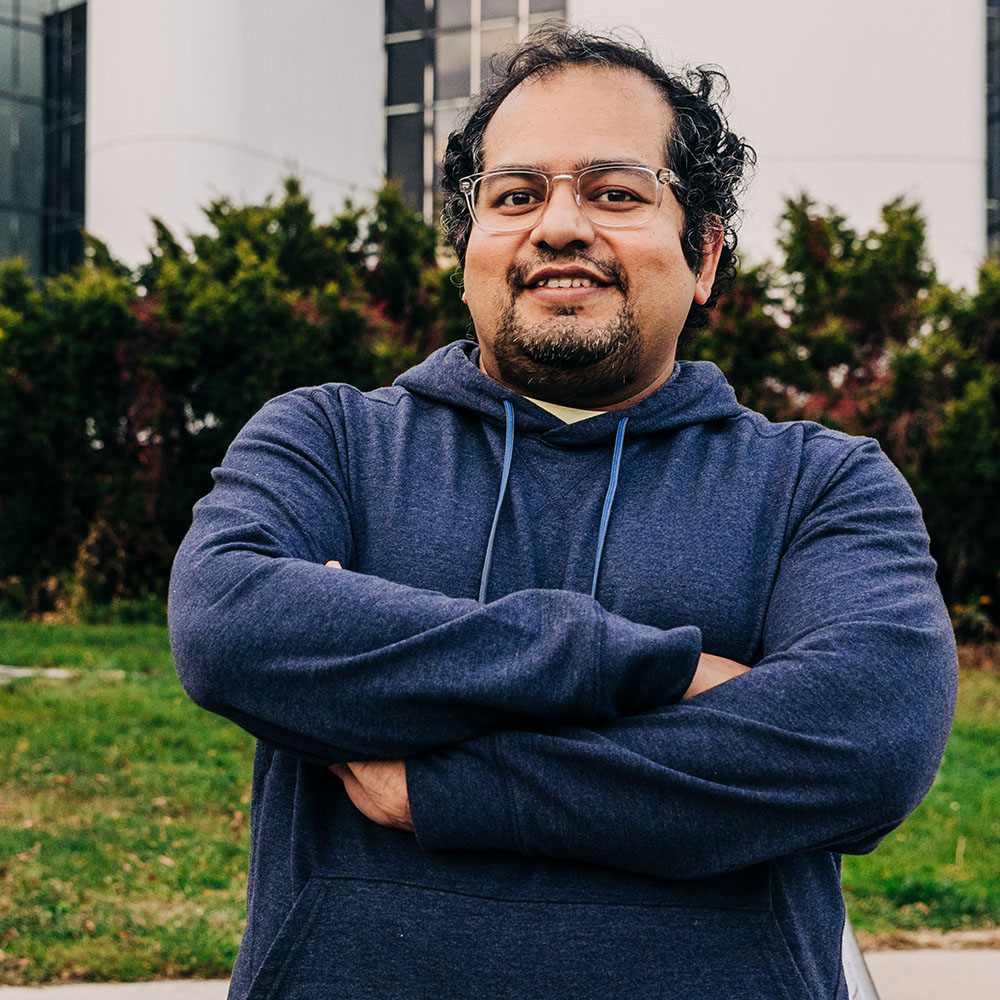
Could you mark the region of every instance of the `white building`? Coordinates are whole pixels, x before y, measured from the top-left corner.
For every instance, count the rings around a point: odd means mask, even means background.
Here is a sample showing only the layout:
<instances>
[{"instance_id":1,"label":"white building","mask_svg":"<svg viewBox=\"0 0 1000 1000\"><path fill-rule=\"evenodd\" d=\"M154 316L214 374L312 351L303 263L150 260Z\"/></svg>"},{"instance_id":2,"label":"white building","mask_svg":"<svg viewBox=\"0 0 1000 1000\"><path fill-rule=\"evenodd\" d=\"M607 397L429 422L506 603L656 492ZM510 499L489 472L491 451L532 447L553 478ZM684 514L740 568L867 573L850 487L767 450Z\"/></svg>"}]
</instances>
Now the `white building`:
<instances>
[{"instance_id":1,"label":"white building","mask_svg":"<svg viewBox=\"0 0 1000 1000\"><path fill-rule=\"evenodd\" d=\"M731 123L758 151L759 171L748 198L742 246L750 260L773 255L777 220L784 198L806 190L821 205L832 204L862 231L877 223L879 207L900 194L920 202L928 220L930 251L944 280L970 286L987 247L988 205L994 237L1000 237L996 199L1000 156L1000 31L996 0L842 0L837 4L812 5L790 0L717 0L710 5L652 0L270 0L87 0L86 227L129 263L140 261L152 237L151 214L161 218L178 233L203 228L199 207L221 194L252 201L280 190L281 178L293 171L302 177L320 217L335 213L348 195L363 203L387 173L401 180L415 205L433 214L434 160L468 95L478 89L490 55L521 38L535 24L553 15L600 29L629 25L638 30L667 64L718 63L732 81ZM60 6L57 0L0 0L0 39L7 8ZM989 130L987 104L988 51L994 92ZM0 156L3 151L3 92L0 88Z\"/></svg>"}]
</instances>

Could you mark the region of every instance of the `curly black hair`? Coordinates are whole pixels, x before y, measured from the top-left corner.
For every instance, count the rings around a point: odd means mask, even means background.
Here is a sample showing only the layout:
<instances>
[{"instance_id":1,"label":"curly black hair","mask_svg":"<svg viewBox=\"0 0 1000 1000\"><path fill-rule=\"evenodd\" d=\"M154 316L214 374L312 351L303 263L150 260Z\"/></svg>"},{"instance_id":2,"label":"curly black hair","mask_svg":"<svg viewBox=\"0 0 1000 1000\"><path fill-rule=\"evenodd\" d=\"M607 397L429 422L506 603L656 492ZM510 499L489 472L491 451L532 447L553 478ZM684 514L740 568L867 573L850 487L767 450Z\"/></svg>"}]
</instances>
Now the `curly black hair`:
<instances>
[{"instance_id":1,"label":"curly black hair","mask_svg":"<svg viewBox=\"0 0 1000 1000\"><path fill-rule=\"evenodd\" d=\"M683 251L691 272L699 273L705 247L722 228L723 248L710 299L705 305L692 304L683 332L695 330L707 325L710 308L735 276L738 214L738 198L757 159L753 148L731 131L720 104L730 92L727 78L714 67L689 68L679 74L666 71L645 46L631 45L611 35L596 34L574 26L548 23L533 31L513 52L494 65L494 77L469 110L463 124L449 136L443 163L442 189L444 197L441 219L444 231L463 266L472 222L465 199L459 188L460 179L483 169L483 140L487 126L506 97L527 78L555 73L568 66L592 65L633 70L644 74L656 87L674 112L673 132L666 137L666 164L682 179L684 187L674 190L684 210Z\"/></svg>"}]
</instances>

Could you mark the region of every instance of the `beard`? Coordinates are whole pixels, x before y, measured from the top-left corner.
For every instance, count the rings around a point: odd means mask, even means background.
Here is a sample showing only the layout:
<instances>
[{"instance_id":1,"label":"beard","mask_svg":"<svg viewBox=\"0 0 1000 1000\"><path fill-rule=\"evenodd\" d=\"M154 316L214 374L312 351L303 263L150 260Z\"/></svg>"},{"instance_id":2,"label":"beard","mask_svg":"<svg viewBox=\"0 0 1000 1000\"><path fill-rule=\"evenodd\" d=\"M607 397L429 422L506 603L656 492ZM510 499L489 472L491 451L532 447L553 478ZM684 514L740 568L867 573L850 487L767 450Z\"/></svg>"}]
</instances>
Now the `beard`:
<instances>
[{"instance_id":1,"label":"beard","mask_svg":"<svg viewBox=\"0 0 1000 1000\"><path fill-rule=\"evenodd\" d=\"M628 294L627 279L617 266L601 263L600 271L616 284L622 296L622 303L616 314L604 324L597 325L581 320L575 307L568 307L541 321L527 323L517 313L517 300L525 287L524 280L529 270L525 265L513 266L508 273L509 299L503 308L493 347L498 373L507 386L545 400L566 405L581 405L602 403L632 384L640 370L641 336ZM587 260L593 267L599 262ZM587 259L579 254L577 260Z\"/></svg>"}]
</instances>

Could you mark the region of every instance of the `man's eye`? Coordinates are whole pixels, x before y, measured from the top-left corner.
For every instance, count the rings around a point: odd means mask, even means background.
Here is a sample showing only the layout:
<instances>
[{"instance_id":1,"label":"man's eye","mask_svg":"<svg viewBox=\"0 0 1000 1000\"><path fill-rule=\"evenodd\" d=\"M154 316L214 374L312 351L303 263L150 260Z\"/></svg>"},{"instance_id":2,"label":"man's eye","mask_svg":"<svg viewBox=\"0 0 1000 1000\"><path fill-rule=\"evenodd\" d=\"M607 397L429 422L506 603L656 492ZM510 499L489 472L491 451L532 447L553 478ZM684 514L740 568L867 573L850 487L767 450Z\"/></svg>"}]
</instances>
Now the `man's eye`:
<instances>
[{"instance_id":1,"label":"man's eye","mask_svg":"<svg viewBox=\"0 0 1000 1000\"><path fill-rule=\"evenodd\" d=\"M589 201L605 204L632 204L643 200L634 192L620 188L612 188L598 191L591 193L588 197Z\"/></svg>"},{"instance_id":2,"label":"man's eye","mask_svg":"<svg viewBox=\"0 0 1000 1000\"><path fill-rule=\"evenodd\" d=\"M518 209L529 208L539 204L542 200L541 196L535 192L523 190L508 191L500 195L496 202L497 207L503 209Z\"/></svg>"}]
</instances>

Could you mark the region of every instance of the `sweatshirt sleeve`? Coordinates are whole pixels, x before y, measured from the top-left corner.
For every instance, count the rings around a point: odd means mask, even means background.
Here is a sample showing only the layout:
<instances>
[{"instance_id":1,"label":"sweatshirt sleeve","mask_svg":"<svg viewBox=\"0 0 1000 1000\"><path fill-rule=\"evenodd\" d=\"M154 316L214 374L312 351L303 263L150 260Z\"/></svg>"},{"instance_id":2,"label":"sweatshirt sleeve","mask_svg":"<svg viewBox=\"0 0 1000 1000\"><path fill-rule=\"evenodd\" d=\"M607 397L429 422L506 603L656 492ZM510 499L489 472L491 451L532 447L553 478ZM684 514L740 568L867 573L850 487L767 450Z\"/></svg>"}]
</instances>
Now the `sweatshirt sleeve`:
<instances>
[{"instance_id":1,"label":"sweatshirt sleeve","mask_svg":"<svg viewBox=\"0 0 1000 1000\"><path fill-rule=\"evenodd\" d=\"M589 597L564 591L521 591L487 605L354 572L325 568L327 559L348 560L352 544L346 478L327 413L304 392L274 399L242 430L215 475L215 489L195 507L192 527L179 549L172 572L169 601L171 643L181 683L196 703L231 719L256 736L314 762L407 756L500 729L532 728L625 715L680 698L692 678L700 651L700 629L687 627L667 631L635 624L609 613Z\"/></svg>"},{"instance_id":2,"label":"sweatshirt sleeve","mask_svg":"<svg viewBox=\"0 0 1000 1000\"><path fill-rule=\"evenodd\" d=\"M933 779L949 732L956 688L956 654L950 625L937 585L919 510L905 481L870 441L842 463L786 548L767 608L761 657L750 672L691 700L588 726L565 726L542 732L501 732L408 760L407 776L417 837L425 849L485 848L579 860L670 878L709 876L806 849L825 848L847 853L869 851L919 803Z\"/></svg>"}]
</instances>

